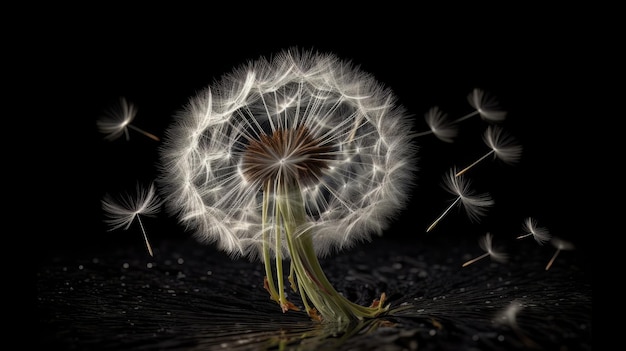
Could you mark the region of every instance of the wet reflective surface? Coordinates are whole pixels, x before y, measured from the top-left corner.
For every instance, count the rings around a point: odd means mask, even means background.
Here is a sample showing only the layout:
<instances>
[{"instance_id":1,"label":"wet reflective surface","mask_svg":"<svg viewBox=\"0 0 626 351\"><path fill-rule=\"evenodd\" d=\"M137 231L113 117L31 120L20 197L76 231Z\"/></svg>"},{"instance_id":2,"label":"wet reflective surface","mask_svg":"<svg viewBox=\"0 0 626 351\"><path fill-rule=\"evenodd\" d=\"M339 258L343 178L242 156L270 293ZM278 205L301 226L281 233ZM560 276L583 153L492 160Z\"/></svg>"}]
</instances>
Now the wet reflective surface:
<instances>
[{"instance_id":1,"label":"wet reflective surface","mask_svg":"<svg viewBox=\"0 0 626 351\"><path fill-rule=\"evenodd\" d=\"M263 288L263 266L243 259L234 260L210 246L201 245L192 240L155 242L155 257L150 257L140 245L123 245L119 248L101 247L73 254L52 254L41 263L37 273L37 310L40 327L39 344L49 350L352 350L505 350L528 349L559 350L592 350L592 298L591 271L580 251L562 252L548 272L544 269L552 251L544 247L538 255L535 243L519 241L508 263L495 263L485 259L463 268L461 263L481 252L474 240L453 243L445 242L379 238L350 251L336 254L321 261L336 289L355 302L368 305L384 291L391 306L391 312L377 319L356 323L346 328L310 321L305 312L282 313ZM291 301L298 304L298 295L289 291ZM513 303L520 308L511 311Z\"/></svg>"}]
</instances>

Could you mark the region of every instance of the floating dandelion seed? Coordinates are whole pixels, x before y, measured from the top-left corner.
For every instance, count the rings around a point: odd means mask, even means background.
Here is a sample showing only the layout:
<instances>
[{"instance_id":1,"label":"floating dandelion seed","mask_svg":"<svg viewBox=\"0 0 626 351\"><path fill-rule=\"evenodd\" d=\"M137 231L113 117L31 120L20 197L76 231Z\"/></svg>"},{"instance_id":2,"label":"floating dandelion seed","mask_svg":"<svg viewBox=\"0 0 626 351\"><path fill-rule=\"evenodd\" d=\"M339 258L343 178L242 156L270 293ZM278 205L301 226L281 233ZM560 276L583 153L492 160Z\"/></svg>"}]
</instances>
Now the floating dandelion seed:
<instances>
[{"instance_id":1,"label":"floating dandelion seed","mask_svg":"<svg viewBox=\"0 0 626 351\"><path fill-rule=\"evenodd\" d=\"M522 148L511 135L506 133L500 126L488 126L483 136L483 141L489 146L491 150L468 166L463 169L456 174L458 176L464 173L480 162L487 158L488 156L492 155L496 158L501 160L506 163L511 164L516 163L521 156Z\"/></svg>"},{"instance_id":2,"label":"floating dandelion seed","mask_svg":"<svg viewBox=\"0 0 626 351\"><path fill-rule=\"evenodd\" d=\"M455 200L443 212L427 229L426 232L431 231L448 213L452 208L458 205L462 206L471 220L478 221L485 213L488 207L493 205L494 203L489 194L486 193L475 195L474 191L470 188L471 182L462 176L456 176L456 170L454 167L444 178L444 187L446 191L457 196Z\"/></svg>"},{"instance_id":3,"label":"floating dandelion seed","mask_svg":"<svg viewBox=\"0 0 626 351\"><path fill-rule=\"evenodd\" d=\"M494 260L500 262L507 262L508 257L505 253L499 252L494 249L492 245L492 240L493 236L489 233L485 233L487 234L479 239L479 245L486 253L479 256L464 263L461 267L465 267L473 263L482 259L490 256Z\"/></svg>"},{"instance_id":4,"label":"floating dandelion seed","mask_svg":"<svg viewBox=\"0 0 626 351\"><path fill-rule=\"evenodd\" d=\"M483 90L476 88L467 96L469 104L476 110L468 114L455 120L454 123L457 123L472 117L479 114L484 120L495 122L503 121L506 117L506 111L501 111L498 101Z\"/></svg>"},{"instance_id":5,"label":"floating dandelion seed","mask_svg":"<svg viewBox=\"0 0 626 351\"><path fill-rule=\"evenodd\" d=\"M508 325L514 332L524 344L526 347L533 348L538 348L539 346L523 332L517 321L517 315L524 307L522 303L516 300L514 300L504 309L498 313L498 314L494 322Z\"/></svg>"},{"instance_id":6,"label":"floating dandelion seed","mask_svg":"<svg viewBox=\"0 0 626 351\"><path fill-rule=\"evenodd\" d=\"M102 201L102 207L108 218L104 221L111 226L110 231L120 228L127 230L136 218L140 226L149 254L153 257L153 251L148 239L144 226L139 215L149 216L153 216L160 211L161 201L156 193L154 184L151 184L147 189L138 184L136 190L136 196L127 195L123 197L113 198L110 194L106 194Z\"/></svg>"},{"instance_id":7,"label":"floating dandelion seed","mask_svg":"<svg viewBox=\"0 0 626 351\"><path fill-rule=\"evenodd\" d=\"M317 257L352 246L357 242L370 239L371 234L381 234L391 220L406 203L413 180L415 148L412 141L410 120L402 107L396 105L396 98L369 75L329 54L286 50L269 60L261 58L223 77L221 82L200 92L176 115L174 123L167 131L161 150L161 182L164 186L167 208L203 242L213 242L234 257L247 256L251 259L260 258L265 267L265 287L284 312L299 309L286 299L282 260L290 259L289 280L294 290L298 292L310 318L345 323L355 319L374 317L387 310L384 294L369 307L360 306L348 300L335 290L323 272Z\"/></svg>"},{"instance_id":8,"label":"floating dandelion seed","mask_svg":"<svg viewBox=\"0 0 626 351\"><path fill-rule=\"evenodd\" d=\"M135 105L129 102L123 97L121 97L118 104L115 105L111 108L96 122L98 128L101 133L105 134L104 138L111 141L117 139L123 135L125 135L127 140L129 140L129 135L128 128L132 129L156 141L160 140L158 137L135 126L131 123L134 119L137 113L137 109Z\"/></svg>"},{"instance_id":9,"label":"floating dandelion seed","mask_svg":"<svg viewBox=\"0 0 626 351\"><path fill-rule=\"evenodd\" d=\"M575 248L573 244L571 242L563 240L563 239L555 237L551 237L553 238L549 241L556 249L556 250L552 257L549 261L545 268L546 271L550 269L556 258L562 250L572 250Z\"/></svg>"},{"instance_id":10,"label":"floating dandelion seed","mask_svg":"<svg viewBox=\"0 0 626 351\"><path fill-rule=\"evenodd\" d=\"M529 217L524 220L523 227L525 234L520 235L515 239L522 239L531 236L541 245L545 242L550 240L551 235L547 229L543 227L538 227L535 219Z\"/></svg>"},{"instance_id":11,"label":"floating dandelion seed","mask_svg":"<svg viewBox=\"0 0 626 351\"><path fill-rule=\"evenodd\" d=\"M414 134L414 136L418 137L429 134L434 134L436 137L445 142L452 143L454 139L458 134L458 128L447 120L447 115L440 110L439 107L435 106L428 110L425 116L426 122L430 129L429 131Z\"/></svg>"}]
</instances>

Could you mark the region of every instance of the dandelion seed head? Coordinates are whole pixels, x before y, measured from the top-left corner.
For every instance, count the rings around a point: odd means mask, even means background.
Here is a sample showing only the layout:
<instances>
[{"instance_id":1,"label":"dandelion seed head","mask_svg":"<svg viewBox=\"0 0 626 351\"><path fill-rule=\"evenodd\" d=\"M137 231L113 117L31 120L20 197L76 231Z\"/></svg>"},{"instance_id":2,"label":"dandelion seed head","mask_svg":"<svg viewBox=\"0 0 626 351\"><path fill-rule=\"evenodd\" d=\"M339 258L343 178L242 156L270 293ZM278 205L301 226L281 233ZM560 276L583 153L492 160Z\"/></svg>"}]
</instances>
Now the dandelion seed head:
<instances>
[{"instance_id":1,"label":"dandelion seed head","mask_svg":"<svg viewBox=\"0 0 626 351\"><path fill-rule=\"evenodd\" d=\"M575 245L571 242L558 237L551 237L550 242L557 250L561 250L566 251L573 250L575 249Z\"/></svg>"},{"instance_id":2,"label":"dandelion seed head","mask_svg":"<svg viewBox=\"0 0 626 351\"><path fill-rule=\"evenodd\" d=\"M486 252L487 252L492 259L499 262L506 262L508 259L508 255L500 251L493 247L493 236L491 233L487 233L482 237L480 238L479 242L479 246Z\"/></svg>"},{"instance_id":3,"label":"dandelion seed head","mask_svg":"<svg viewBox=\"0 0 626 351\"><path fill-rule=\"evenodd\" d=\"M550 269L555 260L561 251L570 250L574 250L575 246L570 242L560 238L556 237L552 237L550 241L550 242L556 249L556 250L551 258L545 268L546 271Z\"/></svg>"},{"instance_id":4,"label":"dandelion seed head","mask_svg":"<svg viewBox=\"0 0 626 351\"><path fill-rule=\"evenodd\" d=\"M522 146L517 144L516 140L501 127L500 126L490 125L487 128L483 136L485 142L493 151L495 157L506 163L512 164L518 162L522 153Z\"/></svg>"},{"instance_id":5,"label":"dandelion seed head","mask_svg":"<svg viewBox=\"0 0 626 351\"><path fill-rule=\"evenodd\" d=\"M425 119L430 129L435 136L441 140L445 142L452 143L454 139L458 134L458 130L457 126L451 123L447 119L447 114L444 113L436 106L429 109L425 115Z\"/></svg>"},{"instance_id":6,"label":"dandelion seed head","mask_svg":"<svg viewBox=\"0 0 626 351\"><path fill-rule=\"evenodd\" d=\"M370 239L371 234L381 234L407 201L414 179L416 146L412 143L410 119L391 91L355 66L332 55L292 49L282 52L270 59L261 58L238 68L192 98L175 116L175 121L168 130L160 150L161 157L159 182L163 185L167 207L203 242L212 242L231 254L255 257L264 235L269 235L272 243L284 230L270 215L263 217L263 211L274 211L276 198L267 197L271 203L263 205L263 193L278 191L282 187L293 187L301 190L307 221L304 230L311 231L316 252L321 255L352 246L357 242Z\"/></svg>"},{"instance_id":7,"label":"dandelion seed head","mask_svg":"<svg viewBox=\"0 0 626 351\"><path fill-rule=\"evenodd\" d=\"M115 197L108 193L104 197L101 202L103 211L107 217L104 221L110 226L109 230L113 230L121 228L125 230L129 227L138 215L150 216L154 216L160 211L162 202L156 193L156 189L153 183L146 187L138 183L134 194L126 194L121 196Z\"/></svg>"},{"instance_id":8,"label":"dandelion seed head","mask_svg":"<svg viewBox=\"0 0 626 351\"><path fill-rule=\"evenodd\" d=\"M523 227L524 231L532 236L536 240L538 244L542 245L551 239L551 235L547 229L543 227L539 227L536 219L527 216L523 223Z\"/></svg>"},{"instance_id":9,"label":"dandelion seed head","mask_svg":"<svg viewBox=\"0 0 626 351\"><path fill-rule=\"evenodd\" d=\"M468 96L468 101L471 106L480 114L481 118L489 121L498 122L503 121L506 117L506 111L502 111L497 100L481 89L475 88Z\"/></svg>"},{"instance_id":10,"label":"dandelion seed head","mask_svg":"<svg viewBox=\"0 0 626 351\"><path fill-rule=\"evenodd\" d=\"M517 326L517 316L524 306L519 300L514 300L509 303L509 305L498 312L494 322L498 323L507 324L511 326Z\"/></svg>"},{"instance_id":11,"label":"dandelion seed head","mask_svg":"<svg viewBox=\"0 0 626 351\"><path fill-rule=\"evenodd\" d=\"M479 221L486 213L489 207L493 206L494 202L491 196L487 193L483 193L477 194L473 188L471 188L471 181L462 175L457 176L457 171L454 166L446 175L444 178L444 187L446 191L459 197L462 206L471 221Z\"/></svg>"},{"instance_id":12,"label":"dandelion seed head","mask_svg":"<svg viewBox=\"0 0 626 351\"><path fill-rule=\"evenodd\" d=\"M105 112L96 122L97 127L100 132L105 135L104 138L110 141L117 139L126 133L127 133L127 126L133 121L136 116L137 112L136 106L128 101L124 97L120 97L117 104L114 105Z\"/></svg>"}]
</instances>

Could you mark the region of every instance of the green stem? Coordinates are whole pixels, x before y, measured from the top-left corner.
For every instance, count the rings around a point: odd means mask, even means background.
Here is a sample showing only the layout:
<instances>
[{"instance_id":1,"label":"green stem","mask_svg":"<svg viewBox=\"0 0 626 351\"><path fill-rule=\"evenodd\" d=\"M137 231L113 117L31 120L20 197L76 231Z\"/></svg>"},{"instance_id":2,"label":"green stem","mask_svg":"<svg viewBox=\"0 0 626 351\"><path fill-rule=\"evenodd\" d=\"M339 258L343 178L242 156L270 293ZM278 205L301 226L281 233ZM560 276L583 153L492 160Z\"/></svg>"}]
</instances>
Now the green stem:
<instances>
[{"instance_id":1,"label":"green stem","mask_svg":"<svg viewBox=\"0 0 626 351\"><path fill-rule=\"evenodd\" d=\"M282 266L279 261L280 249L282 245L280 232L284 233L291 259L290 279L300 294L308 314L315 319L331 322L348 323L366 318L373 318L388 310L389 306L384 306L384 295L370 307L362 306L352 302L336 291L324 273L314 249L312 234L310 229L308 229L303 199L298 184L281 184L274 191L274 212L277 229L275 240L277 272L277 278L279 282L279 302L285 312L282 287ZM268 279L272 280L271 267L268 268L268 253L264 252ZM265 191L264 196L264 207L269 201L267 197L271 192ZM263 217L265 223L268 213L264 211ZM309 299L315 308L313 310L308 304ZM269 244L264 243L264 248ZM272 281L270 287L274 286Z\"/></svg>"},{"instance_id":2,"label":"green stem","mask_svg":"<svg viewBox=\"0 0 626 351\"><path fill-rule=\"evenodd\" d=\"M269 235L267 225L267 220L268 202L265 195L263 200L262 215L262 221L263 243L263 258L266 274L264 285L270 294L271 299L279 303L279 298L274 283L273 274L271 264L271 256L269 247L270 243ZM269 191L269 186L266 186L265 192Z\"/></svg>"}]
</instances>

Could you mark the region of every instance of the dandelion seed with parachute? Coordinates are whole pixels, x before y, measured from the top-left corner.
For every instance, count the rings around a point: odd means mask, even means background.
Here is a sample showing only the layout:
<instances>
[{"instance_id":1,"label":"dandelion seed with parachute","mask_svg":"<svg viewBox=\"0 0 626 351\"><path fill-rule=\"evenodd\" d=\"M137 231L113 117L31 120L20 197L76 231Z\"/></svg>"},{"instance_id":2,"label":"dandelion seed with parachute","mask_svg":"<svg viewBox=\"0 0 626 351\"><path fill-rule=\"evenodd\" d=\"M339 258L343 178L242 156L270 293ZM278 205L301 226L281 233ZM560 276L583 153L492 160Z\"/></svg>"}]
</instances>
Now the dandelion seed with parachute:
<instances>
[{"instance_id":1,"label":"dandelion seed with parachute","mask_svg":"<svg viewBox=\"0 0 626 351\"><path fill-rule=\"evenodd\" d=\"M127 142L130 137L128 129L132 129L156 141L160 140L157 136L137 127L131 123L135 119L137 112L137 108L133 103L129 102L122 96L117 103L106 111L96 122L99 131L106 136L104 138L110 141L117 139L123 135L125 135Z\"/></svg>"},{"instance_id":2,"label":"dandelion seed with parachute","mask_svg":"<svg viewBox=\"0 0 626 351\"><path fill-rule=\"evenodd\" d=\"M462 176L456 176L456 168L452 168L444 178L444 189L450 193L456 195L456 198L426 230L426 233L430 231L447 215L450 210L456 206L461 206L472 221L478 221L486 212L488 207L492 206L494 202L488 193L476 194L474 190L470 188L471 182Z\"/></svg>"},{"instance_id":3,"label":"dandelion seed with parachute","mask_svg":"<svg viewBox=\"0 0 626 351\"><path fill-rule=\"evenodd\" d=\"M467 98L469 103L475 110L468 114L455 120L454 123L458 123L477 115L481 116L482 119L493 122L502 122L506 117L507 112L502 110L497 99L492 96L483 90L478 88L474 88Z\"/></svg>"},{"instance_id":4,"label":"dandelion seed with parachute","mask_svg":"<svg viewBox=\"0 0 626 351\"><path fill-rule=\"evenodd\" d=\"M555 253L553 255L549 261L545 268L546 271L550 269L560 252L564 250L571 250L575 249L575 246L570 242L557 237L553 237L550 241L550 242L556 249Z\"/></svg>"},{"instance_id":5,"label":"dandelion seed with parachute","mask_svg":"<svg viewBox=\"0 0 626 351\"><path fill-rule=\"evenodd\" d=\"M480 238L479 242L479 246L486 252L483 254L464 263L461 267L465 267L469 265L487 257L491 257L494 260L500 262L506 262L508 259L508 255L502 252L500 252L493 247L492 242L493 237L491 233L486 233L486 235Z\"/></svg>"},{"instance_id":6,"label":"dandelion seed with parachute","mask_svg":"<svg viewBox=\"0 0 626 351\"><path fill-rule=\"evenodd\" d=\"M444 113L436 106L429 109L425 115L425 120L430 129L430 130L414 134L415 137L419 137L425 135L433 134L439 139L445 142L451 143L454 142L454 138L458 135L458 128L454 124L449 122L447 118L447 114Z\"/></svg>"},{"instance_id":7,"label":"dandelion seed with parachute","mask_svg":"<svg viewBox=\"0 0 626 351\"><path fill-rule=\"evenodd\" d=\"M496 317L495 322L499 324L505 324L509 326L515 333L524 344L527 347L535 349L539 348L539 345L524 333L519 325L517 321L517 316L520 311L525 307L520 301L513 300L506 308L500 311Z\"/></svg>"},{"instance_id":8,"label":"dandelion seed with parachute","mask_svg":"<svg viewBox=\"0 0 626 351\"><path fill-rule=\"evenodd\" d=\"M156 193L155 185L153 183L147 188L137 184L136 190L136 194L132 195L127 194L123 196L115 198L111 195L107 193L101 201L104 212L107 217L104 222L110 225L110 231L122 228L126 231L136 218L140 227L150 256L153 256L153 252L140 216L155 216L160 210L162 202Z\"/></svg>"},{"instance_id":9,"label":"dandelion seed with parachute","mask_svg":"<svg viewBox=\"0 0 626 351\"><path fill-rule=\"evenodd\" d=\"M522 147L516 143L518 142L500 126L488 126L483 136L483 140L491 150L456 174L458 176L464 173L491 155L493 155L494 159L499 159L508 164L514 164L520 159L522 152Z\"/></svg>"},{"instance_id":10,"label":"dandelion seed with parachute","mask_svg":"<svg viewBox=\"0 0 626 351\"><path fill-rule=\"evenodd\" d=\"M383 232L406 203L414 174L416 148L413 144L411 119L390 90L352 64L333 55L290 49L281 52L269 59L262 58L248 63L197 94L178 112L161 145L161 183L165 192L166 207L203 243L214 243L234 258L245 256L252 260L259 259L265 266L264 287L283 312L300 309L286 298L283 261L290 260L288 279L294 291L299 293L306 312L315 320L345 323L358 319L373 318L388 310L384 294L369 307L354 303L335 290L323 271L317 258L353 246Z\"/></svg>"},{"instance_id":11,"label":"dandelion seed with parachute","mask_svg":"<svg viewBox=\"0 0 626 351\"><path fill-rule=\"evenodd\" d=\"M523 227L525 234L520 235L515 239L521 239L532 236L536 240L538 244L543 245L543 243L549 241L551 237L551 235L547 229L543 227L537 227L537 220L533 218L529 217L524 220Z\"/></svg>"}]
</instances>

